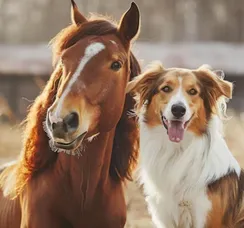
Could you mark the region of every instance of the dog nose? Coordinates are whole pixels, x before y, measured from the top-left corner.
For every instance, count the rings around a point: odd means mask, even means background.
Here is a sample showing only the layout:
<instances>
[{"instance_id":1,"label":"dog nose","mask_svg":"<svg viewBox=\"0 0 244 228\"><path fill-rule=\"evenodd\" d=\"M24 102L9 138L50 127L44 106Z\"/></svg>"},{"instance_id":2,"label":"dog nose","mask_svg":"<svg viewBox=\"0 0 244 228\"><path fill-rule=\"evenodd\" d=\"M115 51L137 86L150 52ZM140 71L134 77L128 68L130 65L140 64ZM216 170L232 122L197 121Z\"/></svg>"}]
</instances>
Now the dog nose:
<instances>
[{"instance_id":1,"label":"dog nose","mask_svg":"<svg viewBox=\"0 0 244 228\"><path fill-rule=\"evenodd\" d=\"M171 111L174 116L174 117L179 118L183 117L185 115L186 111L186 109L184 105L182 104L174 104L173 106L172 104Z\"/></svg>"},{"instance_id":2,"label":"dog nose","mask_svg":"<svg viewBox=\"0 0 244 228\"><path fill-rule=\"evenodd\" d=\"M69 114L62 119L58 118L57 121L50 115L49 116L49 124L52 131L53 136L56 137L61 138L65 138L65 135L71 133L75 132L78 128L79 122L79 118L77 113L73 112Z\"/></svg>"}]
</instances>

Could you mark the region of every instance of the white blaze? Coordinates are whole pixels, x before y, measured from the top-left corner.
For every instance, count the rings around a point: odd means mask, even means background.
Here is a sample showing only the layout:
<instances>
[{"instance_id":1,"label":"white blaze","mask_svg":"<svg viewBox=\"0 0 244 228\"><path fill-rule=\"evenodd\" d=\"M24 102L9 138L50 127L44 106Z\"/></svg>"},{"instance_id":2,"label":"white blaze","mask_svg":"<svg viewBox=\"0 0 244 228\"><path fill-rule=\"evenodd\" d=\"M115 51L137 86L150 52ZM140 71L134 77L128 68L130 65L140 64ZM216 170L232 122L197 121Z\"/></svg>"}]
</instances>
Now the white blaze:
<instances>
[{"instance_id":1,"label":"white blaze","mask_svg":"<svg viewBox=\"0 0 244 228\"><path fill-rule=\"evenodd\" d=\"M105 49L105 45L99 42L95 42L86 47L84 55L81 59L81 60L76 70L69 81L67 86L63 92L59 100L55 113L52 114L55 115L51 119L55 121L56 119L57 121L60 119L59 117L65 97L68 95L71 89L73 84L74 84L84 68L87 63L95 56L100 52Z\"/></svg>"},{"instance_id":2,"label":"white blaze","mask_svg":"<svg viewBox=\"0 0 244 228\"><path fill-rule=\"evenodd\" d=\"M171 110L172 106L175 104L181 103L185 105L186 109L186 115L185 113L184 118L186 121L189 120L192 114L187 101L183 93L182 81L182 77L178 77L179 83L179 88L177 92L174 96L172 96L165 110L164 115L168 120L170 120L174 118L172 113Z\"/></svg>"}]
</instances>

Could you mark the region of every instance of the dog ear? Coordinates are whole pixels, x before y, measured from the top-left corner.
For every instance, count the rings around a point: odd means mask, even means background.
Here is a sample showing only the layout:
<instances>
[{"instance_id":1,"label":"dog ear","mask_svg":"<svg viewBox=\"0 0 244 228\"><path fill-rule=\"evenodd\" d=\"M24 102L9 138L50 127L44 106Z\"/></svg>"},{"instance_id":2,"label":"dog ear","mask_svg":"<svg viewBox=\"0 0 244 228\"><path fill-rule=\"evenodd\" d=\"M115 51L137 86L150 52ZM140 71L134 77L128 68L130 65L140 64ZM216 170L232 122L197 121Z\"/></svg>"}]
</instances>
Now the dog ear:
<instances>
[{"instance_id":1,"label":"dog ear","mask_svg":"<svg viewBox=\"0 0 244 228\"><path fill-rule=\"evenodd\" d=\"M157 83L159 79L162 75L164 71L164 70L161 64L152 64L147 71L146 71L142 74L138 75L134 80L129 82L127 85L126 91L127 93L132 92L136 95L135 98L137 102L137 108L140 108L146 101L150 101L152 97L156 92L157 88Z\"/></svg>"},{"instance_id":2,"label":"dog ear","mask_svg":"<svg viewBox=\"0 0 244 228\"><path fill-rule=\"evenodd\" d=\"M146 75L145 74L141 74L139 75L133 79L134 80L128 82L126 89L126 93L135 92L141 81Z\"/></svg>"},{"instance_id":3,"label":"dog ear","mask_svg":"<svg viewBox=\"0 0 244 228\"><path fill-rule=\"evenodd\" d=\"M161 63L159 62L154 62L149 65L147 70L143 73L134 78L132 81L128 82L126 89L126 93L135 92L133 93L138 93L140 94L145 88L149 88L155 81L156 77L157 78L163 73L164 69Z\"/></svg>"},{"instance_id":4,"label":"dog ear","mask_svg":"<svg viewBox=\"0 0 244 228\"><path fill-rule=\"evenodd\" d=\"M224 79L225 78L225 74L223 70L214 70L213 73L215 73L220 79Z\"/></svg>"},{"instance_id":5,"label":"dog ear","mask_svg":"<svg viewBox=\"0 0 244 228\"><path fill-rule=\"evenodd\" d=\"M224 96L229 99L232 98L233 86L234 85L230 82L223 79L224 77L224 72L221 70L217 70L213 71L208 69L210 68L205 68L201 67L198 69L199 77L200 81L202 82L205 89L211 94L212 98L217 100L219 97Z\"/></svg>"},{"instance_id":6,"label":"dog ear","mask_svg":"<svg viewBox=\"0 0 244 228\"><path fill-rule=\"evenodd\" d=\"M214 69L208 64L203 64L197 69L199 70L204 69L202 70L206 69L205 70L207 69L212 71Z\"/></svg>"},{"instance_id":7,"label":"dog ear","mask_svg":"<svg viewBox=\"0 0 244 228\"><path fill-rule=\"evenodd\" d=\"M233 84L231 82L218 78L216 81L218 89L217 89L219 92L219 96L223 96L222 95L230 99L232 98L233 90Z\"/></svg>"}]
</instances>

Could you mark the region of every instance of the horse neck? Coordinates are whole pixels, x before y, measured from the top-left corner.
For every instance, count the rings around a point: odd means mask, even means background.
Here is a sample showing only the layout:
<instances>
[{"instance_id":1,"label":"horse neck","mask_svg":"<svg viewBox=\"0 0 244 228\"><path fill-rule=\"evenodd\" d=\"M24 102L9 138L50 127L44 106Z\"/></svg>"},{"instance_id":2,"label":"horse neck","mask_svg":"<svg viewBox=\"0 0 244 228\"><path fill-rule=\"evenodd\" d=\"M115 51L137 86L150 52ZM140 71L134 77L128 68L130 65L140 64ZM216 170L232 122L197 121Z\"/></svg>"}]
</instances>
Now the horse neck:
<instances>
[{"instance_id":1,"label":"horse neck","mask_svg":"<svg viewBox=\"0 0 244 228\"><path fill-rule=\"evenodd\" d=\"M64 181L71 185L72 189L77 189L79 192L80 185L88 187L91 194L93 188L95 190L98 185L104 186L109 180L109 171L112 153L113 141L115 133L115 129L114 129L107 133L101 133L94 139L90 142L85 142L84 148L81 152L81 156L76 156L70 155L60 152L58 158L56 162L55 169L56 174L64 177L63 181ZM68 181L67 176L69 179Z\"/></svg>"}]
</instances>

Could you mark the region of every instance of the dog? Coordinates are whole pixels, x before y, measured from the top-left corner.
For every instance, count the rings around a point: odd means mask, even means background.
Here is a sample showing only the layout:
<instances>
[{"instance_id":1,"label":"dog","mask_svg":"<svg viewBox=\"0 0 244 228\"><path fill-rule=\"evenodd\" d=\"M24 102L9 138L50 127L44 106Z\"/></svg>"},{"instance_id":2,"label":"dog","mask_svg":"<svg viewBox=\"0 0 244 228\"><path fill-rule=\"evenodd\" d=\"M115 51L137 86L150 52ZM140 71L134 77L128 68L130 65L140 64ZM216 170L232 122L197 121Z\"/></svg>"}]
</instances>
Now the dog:
<instances>
[{"instance_id":1,"label":"dog","mask_svg":"<svg viewBox=\"0 0 244 228\"><path fill-rule=\"evenodd\" d=\"M222 121L225 117L226 103L232 96L233 84L223 79L224 72L220 70L214 71L207 64L193 70L180 68L165 68L159 63L154 63L149 66L145 72L127 84L127 93L134 92L136 102L135 113L138 118L140 133L139 179L143 185L149 212L156 227L163 228L244 228L244 199L243 195L244 185L244 174L238 163L230 151L224 139L222 125Z\"/></svg>"}]
</instances>

